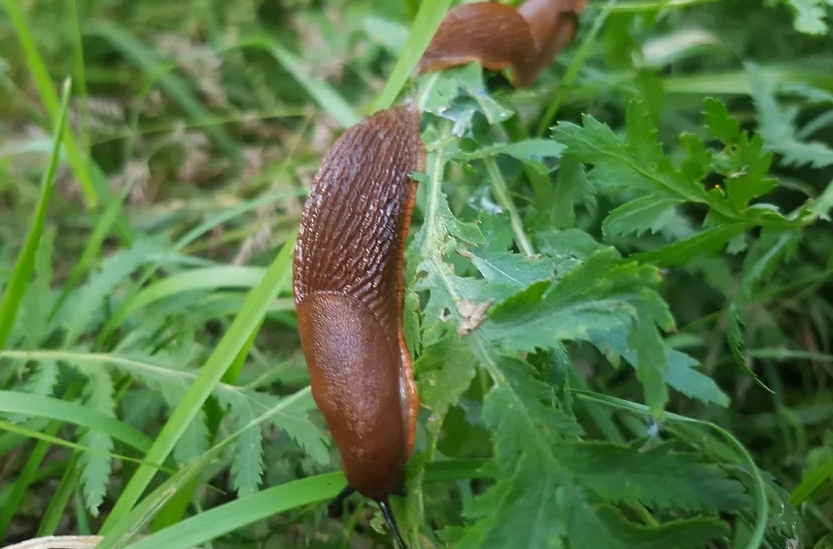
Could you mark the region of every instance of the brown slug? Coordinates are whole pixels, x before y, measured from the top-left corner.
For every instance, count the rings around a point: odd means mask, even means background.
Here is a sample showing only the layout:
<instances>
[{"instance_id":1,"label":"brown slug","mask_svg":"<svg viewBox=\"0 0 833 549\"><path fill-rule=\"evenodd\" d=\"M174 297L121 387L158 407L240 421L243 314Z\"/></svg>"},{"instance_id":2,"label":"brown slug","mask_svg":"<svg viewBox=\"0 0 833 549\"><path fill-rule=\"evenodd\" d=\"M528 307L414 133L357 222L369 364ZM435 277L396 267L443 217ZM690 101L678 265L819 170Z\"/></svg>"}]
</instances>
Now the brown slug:
<instances>
[{"instance_id":1,"label":"brown slug","mask_svg":"<svg viewBox=\"0 0 833 549\"><path fill-rule=\"evenodd\" d=\"M405 244L418 185L410 176L425 169L425 152L420 133L420 111L415 105L384 109L347 130L326 154L315 177L301 217L293 266L293 287L301 344L308 368L312 393L338 448L348 485L331 504L331 510L355 490L378 503L399 548L406 549L389 506L389 496L402 488L404 468L413 450L419 401L412 370L412 359L405 345L402 322L404 289L403 274ZM414 72L420 74L477 61L490 70L512 69L514 86L527 88L552 58L572 40L579 14L589 0L527 0L518 9L493 1L459 5L448 12Z\"/></svg>"},{"instance_id":2,"label":"brown slug","mask_svg":"<svg viewBox=\"0 0 833 549\"><path fill-rule=\"evenodd\" d=\"M578 22L578 17L589 0L527 0L516 9L500 2L490 1L461 4L449 10L414 71L416 75L478 61L485 68L496 71L511 69L513 76L513 84L519 88L529 87L538 75L573 38Z\"/></svg>"},{"instance_id":3,"label":"brown slug","mask_svg":"<svg viewBox=\"0 0 833 549\"><path fill-rule=\"evenodd\" d=\"M293 266L293 283L300 338L310 376L312 394L338 447L348 486L331 505L337 505L354 490L378 503L399 546L405 548L389 506L388 496L401 488L405 465L413 450L419 402L412 371L412 360L404 341L402 318L404 289L403 272L405 245L418 186L409 174L424 171L425 152L420 133L420 111L414 106L402 106L380 111L347 130L326 154L315 177L301 217Z\"/></svg>"}]
</instances>

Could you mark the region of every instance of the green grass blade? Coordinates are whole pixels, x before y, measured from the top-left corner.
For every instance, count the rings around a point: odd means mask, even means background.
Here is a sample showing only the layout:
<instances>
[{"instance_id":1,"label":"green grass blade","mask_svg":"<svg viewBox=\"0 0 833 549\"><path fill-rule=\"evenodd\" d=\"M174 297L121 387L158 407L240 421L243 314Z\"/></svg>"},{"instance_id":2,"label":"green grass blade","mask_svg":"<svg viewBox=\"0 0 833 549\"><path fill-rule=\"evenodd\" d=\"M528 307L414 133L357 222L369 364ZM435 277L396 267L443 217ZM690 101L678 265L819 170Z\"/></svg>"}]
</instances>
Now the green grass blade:
<instances>
[{"instance_id":1,"label":"green grass blade","mask_svg":"<svg viewBox=\"0 0 833 549\"><path fill-rule=\"evenodd\" d=\"M86 156L90 154L90 138L88 120L89 120L88 105L88 95L86 81L81 24L77 0L69 0L68 4L71 22L71 31L74 49L73 54L73 69L74 79L80 101L81 120L80 137L83 154Z\"/></svg>"},{"instance_id":2,"label":"green grass blade","mask_svg":"<svg viewBox=\"0 0 833 549\"><path fill-rule=\"evenodd\" d=\"M257 327L265 315L271 303L288 284L291 279L291 264L294 253L295 234L293 233L258 285L249 293L242 309L203 367L162 430L146 456L146 460L156 464L164 462L189 424L201 409L215 387L246 343L250 335ZM124 519L143 494L156 472L153 468L144 465L139 467L127 485L101 529L101 533L106 534L115 524Z\"/></svg>"},{"instance_id":3,"label":"green grass blade","mask_svg":"<svg viewBox=\"0 0 833 549\"><path fill-rule=\"evenodd\" d=\"M44 440L40 440L29 455L25 466L18 476L11 493L0 512L0 539L5 539L7 530L17 510L23 501L29 486L33 483L42 462L52 444ZM43 435L49 437L55 436L60 427L60 423L54 421L45 431Z\"/></svg>"},{"instance_id":4,"label":"green grass blade","mask_svg":"<svg viewBox=\"0 0 833 549\"><path fill-rule=\"evenodd\" d=\"M18 434L47 443L62 446L73 450L95 454L102 456L107 455L125 461L136 463L147 463L151 466L159 470L173 474L174 470L155 464L151 464L140 459L110 452L103 452L87 446L69 441L63 439L40 431L36 431L0 420L0 430ZM61 422L55 422L59 427Z\"/></svg>"},{"instance_id":5,"label":"green grass blade","mask_svg":"<svg viewBox=\"0 0 833 549\"><path fill-rule=\"evenodd\" d=\"M343 488L344 480L342 473L331 473L294 481L247 496L228 504L219 506L129 545L125 549L184 549L195 547L241 527L292 509L322 501L333 497Z\"/></svg>"},{"instance_id":6,"label":"green grass blade","mask_svg":"<svg viewBox=\"0 0 833 549\"><path fill-rule=\"evenodd\" d=\"M67 79L64 83L62 89L62 99L55 122L53 137L53 147L48 166L42 178L40 194L36 207L33 221L15 265L11 279L6 288L0 307L0 351L2 350L15 322L21 302L30 282L34 268L35 257L45 223L48 206L53 192L61 146L62 137L66 128L68 107L71 88L71 80Z\"/></svg>"},{"instance_id":7,"label":"green grass blade","mask_svg":"<svg viewBox=\"0 0 833 549\"><path fill-rule=\"evenodd\" d=\"M144 453L151 449L151 442L149 438L134 428L111 417L72 401L67 401L52 397L12 391L0 391L0 412L35 417L45 417L101 431ZM4 352L0 357L9 357Z\"/></svg>"},{"instance_id":8,"label":"green grass blade","mask_svg":"<svg viewBox=\"0 0 833 549\"><path fill-rule=\"evenodd\" d=\"M0 0L10 16L13 25L25 54L27 65L32 72L35 83L42 101L49 115L53 120L58 119L63 100L59 100L47 68L34 40L29 24L17 0ZM83 193L90 207L97 207L99 199L87 163L70 130L67 130L63 136L69 161Z\"/></svg>"},{"instance_id":9,"label":"green grass blade","mask_svg":"<svg viewBox=\"0 0 833 549\"><path fill-rule=\"evenodd\" d=\"M49 536L54 535L58 528L71 497L77 486L80 475L80 469L76 466L78 458L77 452L67 463L65 470L60 483L54 494L50 499L49 504L42 517L39 525L37 535L40 536Z\"/></svg>"},{"instance_id":10,"label":"green grass blade","mask_svg":"<svg viewBox=\"0 0 833 549\"><path fill-rule=\"evenodd\" d=\"M833 475L833 458L829 458L825 462L804 474L801 483L790 493L790 503L797 507L806 501L821 487L826 483L830 483L830 480Z\"/></svg>"},{"instance_id":11,"label":"green grass blade","mask_svg":"<svg viewBox=\"0 0 833 549\"><path fill-rule=\"evenodd\" d=\"M214 508L199 515L187 519L174 526L163 530L127 546L127 549L187 549L201 545L220 536L269 517L289 510L329 500L343 488L345 480L342 472L333 472L286 483ZM426 472L426 479L433 481L449 481L474 478L487 478L483 468L488 462L484 460L450 460L445 462L430 464ZM99 545L99 549L109 549L113 546Z\"/></svg>"},{"instance_id":12,"label":"green grass blade","mask_svg":"<svg viewBox=\"0 0 833 549\"><path fill-rule=\"evenodd\" d=\"M434 36L451 4L451 0L424 0L421 5L404 46L402 53L396 63L388 79L384 88L373 104L373 112L391 107L402 89L410 78L413 71Z\"/></svg>"},{"instance_id":13,"label":"green grass blade","mask_svg":"<svg viewBox=\"0 0 833 549\"><path fill-rule=\"evenodd\" d=\"M152 303L180 293L202 289L239 288L250 288L256 286L263 278L266 269L260 267L242 266L221 266L189 270L169 276L156 283L145 288L131 301L129 306L123 312L123 316L116 321L117 326L125 318L134 312Z\"/></svg>"}]
</instances>

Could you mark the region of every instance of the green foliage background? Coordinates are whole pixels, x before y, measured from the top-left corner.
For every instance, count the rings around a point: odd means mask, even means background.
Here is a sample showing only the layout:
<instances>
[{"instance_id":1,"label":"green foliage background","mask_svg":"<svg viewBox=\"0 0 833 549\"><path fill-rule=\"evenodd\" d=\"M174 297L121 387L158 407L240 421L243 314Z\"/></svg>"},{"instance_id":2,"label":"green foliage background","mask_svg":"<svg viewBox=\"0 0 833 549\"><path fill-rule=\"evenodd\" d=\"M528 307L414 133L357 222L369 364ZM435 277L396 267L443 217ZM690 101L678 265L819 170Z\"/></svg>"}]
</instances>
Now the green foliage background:
<instances>
[{"instance_id":1,"label":"green foliage background","mask_svg":"<svg viewBox=\"0 0 833 549\"><path fill-rule=\"evenodd\" d=\"M528 90L517 91L475 65L409 79L410 71L450 4L449 0L234 0L227 2L1 0L0 22L0 544L56 534L101 534L99 548L280 547L387 547L390 541L377 510L356 498L344 518L328 519L323 504L344 486L335 450L309 392L289 285L295 229L311 176L337 134L375 110L406 99L421 105L428 164L423 174L406 259L406 331L422 402L416 453L408 466L408 494L393 505L412 548L825 548L833 546L833 419L831 307L833 175L833 41L829 28L830 0L592 0L583 13L576 39Z\"/></svg>"}]
</instances>

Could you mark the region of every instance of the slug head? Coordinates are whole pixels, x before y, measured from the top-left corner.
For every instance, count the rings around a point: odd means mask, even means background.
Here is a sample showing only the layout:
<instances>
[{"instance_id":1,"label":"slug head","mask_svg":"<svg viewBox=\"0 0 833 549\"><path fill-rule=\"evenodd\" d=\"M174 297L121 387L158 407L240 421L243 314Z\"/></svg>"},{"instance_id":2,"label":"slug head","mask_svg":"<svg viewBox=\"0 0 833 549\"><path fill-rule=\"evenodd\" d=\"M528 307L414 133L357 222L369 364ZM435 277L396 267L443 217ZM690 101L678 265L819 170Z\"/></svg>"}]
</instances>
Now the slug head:
<instances>
[{"instance_id":1,"label":"slug head","mask_svg":"<svg viewBox=\"0 0 833 549\"><path fill-rule=\"evenodd\" d=\"M313 396L329 427L340 453L343 467L349 485L365 496L375 500L385 499L401 481L403 468L407 458L407 404L400 381L401 357L397 345L387 337L384 329L364 304L349 296L319 293L310 296L300 303L297 309L302 346L307 359Z\"/></svg>"}]
</instances>

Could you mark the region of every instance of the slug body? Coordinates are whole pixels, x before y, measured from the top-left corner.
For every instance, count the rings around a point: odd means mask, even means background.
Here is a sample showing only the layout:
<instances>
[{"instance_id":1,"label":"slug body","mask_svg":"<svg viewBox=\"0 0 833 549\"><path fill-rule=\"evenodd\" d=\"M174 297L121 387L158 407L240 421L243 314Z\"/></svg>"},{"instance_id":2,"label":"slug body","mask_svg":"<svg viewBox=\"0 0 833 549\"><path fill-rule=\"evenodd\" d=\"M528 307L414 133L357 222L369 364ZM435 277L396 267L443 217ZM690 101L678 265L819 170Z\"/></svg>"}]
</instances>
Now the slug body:
<instances>
[{"instance_id":1,"label":"slug body","mask_svg":"<svg viewBox=\"0 0 833 549\"><path fill-rule=\"evenodd\" d=\"M322 161L303 211L295 250L293 281L299 333L310 376L312 394L327 423L340 454L349 488L380 503L387 517L387 497L401 486L404 467L413 449L419 400L412 375L412 361L404 341L402 323L404 250L418 184L409 175L424 170L425 154L420 135L420 112L412 106L382 110L346 131L335 143Z\"/></svg>"},{"instance_id":2,"label":"slug body","mask_svg":"<svg viewBox=\"0 0 833 549\"><path fill-rule=\"evenodd\" d=\"M518 88L530 87L538 75L573 38L580 14L588 0L528 0L516 9L508 5L493 1L479 2L459 5L448 12L414 71L417 75L478 61L484 68L492 70L512 69L513 83Z\"/></svg>"}]
</instances>

